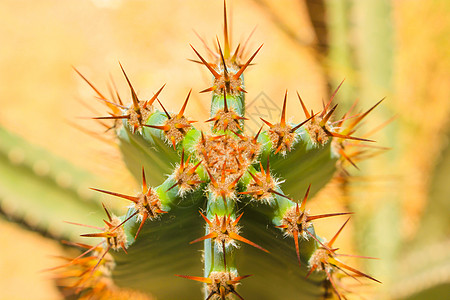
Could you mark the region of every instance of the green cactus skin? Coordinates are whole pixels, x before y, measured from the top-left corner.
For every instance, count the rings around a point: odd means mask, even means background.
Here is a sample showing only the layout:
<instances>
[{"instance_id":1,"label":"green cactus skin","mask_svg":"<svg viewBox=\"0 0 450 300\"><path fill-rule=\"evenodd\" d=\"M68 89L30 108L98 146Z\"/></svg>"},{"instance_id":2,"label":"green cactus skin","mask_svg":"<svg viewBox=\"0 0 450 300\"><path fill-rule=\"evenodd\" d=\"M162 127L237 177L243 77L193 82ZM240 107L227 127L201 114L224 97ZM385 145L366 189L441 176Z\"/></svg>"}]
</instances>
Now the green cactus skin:
<instances>
[{"instance_id":1,"label":"green cactus skin","mask_svg":"<svg viewBox=\"0 0 450 300\"><path fill-rule=\"evenodd\" d=\"M175 163L179 161L179 157L175 150L167 147L159 130L155 130L148 128L145 129L142 134L136 133L134 134L124 126L122 126L117 135L119 139L119 146L122 153L122 156L127 166L135 177L139 179L141 175L141 169L143 165L146 170L156 170L149 179L149 183L152 185L156 185L164 181L165 174L169 173ZM155 124L164 117L160 112L156 112L150 116L149 121L150 122L156 121Z\"/></svg>"},{"instance_id":2,"label":"green cactus skin","mask_svg":"<svg viewBox=\"0 0 450 300\"><path fill-rule=\"evenodd\" d=\"M224 52L219 44L218 60L208 64L194 48L195 53L214 76L212 87L206 90L212 92L211 109L211 135L195 129L183 114L190 95L178 114L156 109L153 104L157 95L150 101L139 101L126 74L133 102L131 106L114 105L111 119L124 119L115 129L124 160L136 178L143 183L143 192L136 196L128 196L102 190L98 191L134 202L127 214L121 217L126 239L119 234L122 224L114 228L110 226L96 236L105 238L100 250L94 251L98 262L95 266L90 265L88 275L82 275L83 280L93 280L92 284L81 289L97 291L99 282L110 272L115 286L134 289L155 296L159 299L199 299L229 299L236 298L273 299L290 298L313 299L330 294L323 288L332 286L338 297L343 296L336 286L338 270L346 269L355 275L377 280L342 263L337 257L333 244L345 224L328 243L316 234L312 221L321 218L347 214L335 213L311 217L305 209L306 200L324 187L332 178L338 165L345 158L340 155L347 139L356 139L329 121L335 109L328 103L320 114L309 113L300 98L307 119L295 124L285 122L287 91L280 122L272 124L263 120L269 127L254 136L245 136L245 99L243 74L261 48L244 62L238 47L233 54L230 50L225 7ZM107 267L102 259L106 251L121 243L126 245L127 251L111 251L115 267ZM76 258L71 265L82 265ZM203 282L197 284L185 279ZM254 273L253 278L245 278Z\"/></svg>"},{"instance_id":3,"label":"green cactus skin","mask_svg":"<svg viewBox=\"0 0 450 300\"><path fill-rule=\"evenodd\" d=\"M9 219L18 221L32 230L37 231L56 239L74 239L85 230L66 223L62 221L74 221L89 224L96 224L100 215L101 208L98 196L88 190L89 185L99 181L90 174L76 168L66 161L53 155L45 150L30 144L20 137L9 132L4 128L0 126L0 205L2 213ZM73 219L67 219L67 210L71 211ZM36 195L46 195L37 202Z\"/></svg>"}]
</instances>

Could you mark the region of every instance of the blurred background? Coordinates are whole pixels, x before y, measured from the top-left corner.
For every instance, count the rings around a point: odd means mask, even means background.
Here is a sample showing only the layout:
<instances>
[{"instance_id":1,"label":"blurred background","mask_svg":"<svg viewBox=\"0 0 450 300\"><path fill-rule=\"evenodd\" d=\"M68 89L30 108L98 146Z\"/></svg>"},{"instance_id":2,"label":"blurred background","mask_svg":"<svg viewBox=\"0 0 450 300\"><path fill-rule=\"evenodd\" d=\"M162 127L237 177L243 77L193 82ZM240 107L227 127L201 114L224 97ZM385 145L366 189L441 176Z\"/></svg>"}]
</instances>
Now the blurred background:
<instances>
[{"instance_id":1,"label":"blurred background","mask_svg":"<svg viewBox=\"0 0 450 300\"><path fill-rule=\"evenodd\" d=\"M277 120L285 89L289 92L288 113L295 123L305 119L294 91L299 92L308 106L316 111L345 77L344 85L336 97L340 115L358 99L357 111L366 110L383 98L387 98L370 116L360 133L368 132L396 118L371 137L381 146L391 149L358 164L361 170L349 169L353 176L350 180L332 182L311 204L311 211L338 211L342 208L357 212L350 225L340 238L342 252L379 257L377 261L353 262L383 282L382 286L371 286L362 291L370 299L435 299L450 292L450 217L450 147L449 143L450 85L450 2L445 0L339 1L327 0L228 0L233 45L244 42L256 27L249 43L247 56L262 43L263 47L246 74L248 114L267 112L269 121ZM163 84L167 84L160 97L167 109L178 111L191 87L194 91L186 113L198 120L207 120L210 96L197 93L209 86L210 74L202 67L189 61L196 58L189 44L206 54L202 43L193 30L212 45L216 35L222 38L223 22L223 4L222 0L208 1L56 0L28 1L2 0L0 4L0 114L2 161L3 166L0 183L0 244L0 299L61 299L48 275L38 271L55 265L54 256L64 253L58 241L48 237L59 237L58 225L50 224L39 233L33 232L46 217L26 212L36 204L26 204L30 198L38 201L34 212L41 209L53 215L58 214L39 202L52 197L51 193L35 193L27 183L34 176L44 176L50 172L45 158L62 160L92 177L102 188L126 193L135 191L137 186L121 161L119 152L102 133L105 129L89 117L105 115L104 105L95 99L95 92L73 71L74 66L105 94L112 77L124 100L129 93L117 62L122 63L140 98L149 99ZM79 175L81 185L77 186L62 172L55 175L59 187L74 190L77 198L91 198L85 176ZM10 181L12 172L27 162L27 152L35 149L31 177L21 177L22 181ZM322 236L331 237L341 221L329 220L316 229ZM66 210L54 219L74 221L76 217ZM30 195L17 197L13 193L29 189ZM259 126L250 122L250 130ZM263 105L272 105L273 111ZM20 141L10 136L20 136Z\"/></svg>"}]
</instances>

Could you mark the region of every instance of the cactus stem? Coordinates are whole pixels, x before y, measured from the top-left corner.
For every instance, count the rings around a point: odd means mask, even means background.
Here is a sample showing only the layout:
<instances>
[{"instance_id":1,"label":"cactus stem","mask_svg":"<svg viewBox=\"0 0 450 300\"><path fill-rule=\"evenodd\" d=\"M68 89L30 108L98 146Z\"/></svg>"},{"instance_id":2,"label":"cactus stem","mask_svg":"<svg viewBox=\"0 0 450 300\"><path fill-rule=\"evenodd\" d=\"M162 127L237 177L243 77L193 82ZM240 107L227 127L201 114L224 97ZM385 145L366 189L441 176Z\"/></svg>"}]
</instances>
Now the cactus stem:
<instances>
[{"instance_id":1,"label":"cactus stem","mask_svg":"<svg viewBox=\"0 0 450 300\"><path fill-rule=\"evenodd\" d=\"M92 188L96 191L133 202L126 215L120 218L111 215L103 204L107 216L104 227L74 224L91 228L92 232L80 236L102 238L101 242L93 247L83 244L73 244L87 250L73 260L68 258L63 266L72 268L59 279L68 280L75 273L78 278L73 286L77 293L84 292L86 296L114 288L111 283L136 287L151 292L164 289L166 279L158 275L155 284L148 288L135 282L128 269L122 273L125 266L139 265L139 269L153 276L160 268L167 272L173 267L186 269L181 273L191 273L190 260L185 261L182 245L203 242L204 277L181 275L176 276L204 283L204 299L242 298L235 290L240 281L250 275L238 276L236 263L239 244L249 251L271 253L252 241L255 235L261 240L267 236L259 231L264 229L262 217L269 218L273 224L271 231L281 230L287 238L278 249L293 238L298 265L308 271L307 278L313 271L320 271L318 278L340 298L345 298L339 291L341 274L354 278L361 276L379 282L374 278L343 263L338 258L352 255L339 254L333 245L349 219L342 226L328 243L316 235L313 225L316 220L336 216L352 214L347 212L310 215L306 208L308 197L315 193L331 179L337 163L348 162L357 168L355 161L367 155L365 149L358 148L351 153L345 153L350 146L376 148L359 144L371 140L353 136L363 119L384 100L377 103L363 113L354 114L354 105L341 119L334 121L337 105L333 102L344 81L339 84L328 101L323 101L323 109L316 113L308 110L297 92L306 120L293 124L286 119L288 90L285 91L280 119L273 123L261 118L263 124L255 136L244 135L245 105L244 74L262 48L262 43L255 51L246 49L253 30L245 42L232 49L226 4L223 0L224 42L217 37L213 47L209 48L204 40L197 34L207 51L204 57L191 45L196 63L204 65L213 76L212 86L200 92L212 92L209 122L212 134L208 135L194 128L185 115L192 89L188 93L178 113L168 112L158 97L165 86L164 84L149 101L140 101L123 66L119 64L131 93L131 105L124 106L114 84L108 84L110 100L103 94L77 70L75 70L94 91L98 99L109 108L106 116L96 117L97 122L110 129L123 124L116 132L119 139L123 157L135 176L139 177L141 165L145 165L152 175L147 178L142 166L142 191L133 196ZM153 256L165 252L168 262L159 261L156 268L143 268L140 256L134 254L144 253ZM206 223L203 232L194 228L196 206L201 203L206 206L205 214L199 212ZM275 276L293 272L297 267L295 262L278 275L261 265L261 269ZM170 218L160 218L161 223L144 225L148 219L152 220L172 211ZM242 224L247 222L249 239L242 236ZM169 297L179 292L165 291L158 296ZM240 224L244 212L239 212L239 204L249 212ZM270 205L249 205L256 200ZM129 250L133 255L125 256L120 249ZM114 120L114 126L110 128L105 120ZM161 105L161 109L155 109L155 100ZM159 244L156 248L147 246L155 242ZM264 124L270 128L261 134ZM134 243L141 231L141 241ZM247 244L260 250L247 249ZM289 292L281 291L285 299ZM119 250L118 255L109 249ZM115 261L109 260L113 253ZM277 179L273 174L281 174Z\"/></svg>"}]
</instances>

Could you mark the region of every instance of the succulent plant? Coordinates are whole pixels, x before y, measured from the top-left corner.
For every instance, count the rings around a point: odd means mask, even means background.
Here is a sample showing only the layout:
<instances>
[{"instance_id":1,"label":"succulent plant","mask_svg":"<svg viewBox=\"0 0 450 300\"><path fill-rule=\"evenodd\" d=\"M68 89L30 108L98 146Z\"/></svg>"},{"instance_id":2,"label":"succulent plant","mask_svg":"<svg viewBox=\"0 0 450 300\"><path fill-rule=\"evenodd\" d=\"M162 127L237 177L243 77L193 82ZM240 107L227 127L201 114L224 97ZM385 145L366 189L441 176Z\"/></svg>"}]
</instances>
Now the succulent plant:
<instances>
[{"instance_id":1,"label":"succulent plant","mask_svg":"<svg viewBox=\"0 0 450 300\"><path fill-rule=\"evenodd\" d=\"M206 59L192 46L198 63L204 65L212 75L212 85L201 92L211 94L210 117L210 133L195 128L194 121L185 115L191 90L177 113L168 112L161 102L164 86L160 88L150 100L140 100L121 64L132 97L127 101L114 92L108 98L80 73L76 71L93 89L109 110L109 116L95 116L99 122L111 121L109 126L132 174L142 183L142 191L136 195L128 195L95 187L91 189L132 204L125 215L115 216L104 205L105 227L86 226L94 231L81 236L102 238L92 246L84 243L68 243L86 250L75 258L66 258L67 262L49 270L56 271L59 284L69 289L69 293L86 298L139 297L154 296L159 299L219 299L263 299L336 297L343 298L350 292L344 285L345 277L362 278L379 281L347 264L345 256L371 258L339 253L336 242L348 219L328 241L315 232L313 223L321 219L352 214L348 212L331 212L327 214L311 215L307 208L307 200L316 194L335 176L349 176L345 168L368 155L357 149L361 145L369 149L373 141L354 135L360 123L381 101L363 113L355 114L349 111L342 118L333 120L337 105L333 101L340 85L320 112L309 110L297 92L298 104L306 118L295 123L288 122L286 107L288 95L286 90L279 122L261 119L261 128L255 135L246 132L244 72L254 61L262 45L246 58L246 43L233 48L229 39L226 8L224 3L224 43L217 42L216 52L205 45L211 57Z\"/></svg>"}]
</instances>

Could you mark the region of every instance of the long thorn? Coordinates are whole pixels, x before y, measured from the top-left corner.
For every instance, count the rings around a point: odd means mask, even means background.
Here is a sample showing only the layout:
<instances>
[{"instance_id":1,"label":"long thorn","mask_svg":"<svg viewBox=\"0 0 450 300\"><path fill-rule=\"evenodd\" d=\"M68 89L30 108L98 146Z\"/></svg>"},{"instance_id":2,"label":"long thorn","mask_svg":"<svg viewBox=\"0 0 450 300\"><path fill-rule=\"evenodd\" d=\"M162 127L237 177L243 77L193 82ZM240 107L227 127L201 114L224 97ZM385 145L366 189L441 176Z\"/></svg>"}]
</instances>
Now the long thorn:
<instances>
[{"instance_id":1,"label":"long thorn","mask_svg":"<svg viewBox=\"0 0 450 300\"><path fill-rule=\"evenodd\" d=\"M335 235L328 243L328 247L330 247L331 248L333 244L334 243L341 232L350 219L349 217L346 221L341 227Z\"/></svg>"},{"instance_id":2,"label":"long thorn","mask_svg":"<svg viewBox=\"0 0 450 300\"><path fill-rule=\"evenodd\" d=\"M135 91L124 69L120 62L119 63L120 67L124 75L129 86L131 91L133 104L135 109L138 110L139 110L139 101Z\"/></svg>"},{"instance_id":3,"label":"long thorn","mask_svg":"<svg viewBox=\"0 0 450 300\"><path fill-rule=\"evenodd\" d=\"M206 62L203 58L196 50L192 45L190 45L191 47L200 59L202 62L208 69L211 72L215 78L219 78L220 76L220 74Z\"/></svg>"},{"instance_id":4,"label":"long thorn","mask_svg":"<svg viewBox=\"0 0 450 300\"><path fill-rule=\"evenodd\" d=\"M182 107L180 110L180 111L177 116L177 118L181 118L184 114L189 98L192 91L192 90L191 88Z\"/></svg>"},{"instance_id":5,"label":"long thorn","mask_svg":"<svg viewBox=\"0 0 450 300\"><path fill-rule=\"evenodd\" d=\"M238 79L242 74L254 58L258 52L259 52L263 45L261 45L250 58L241 68L234 76L235 79Z\"/></svg>"}]
</instances>

